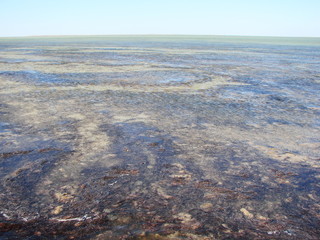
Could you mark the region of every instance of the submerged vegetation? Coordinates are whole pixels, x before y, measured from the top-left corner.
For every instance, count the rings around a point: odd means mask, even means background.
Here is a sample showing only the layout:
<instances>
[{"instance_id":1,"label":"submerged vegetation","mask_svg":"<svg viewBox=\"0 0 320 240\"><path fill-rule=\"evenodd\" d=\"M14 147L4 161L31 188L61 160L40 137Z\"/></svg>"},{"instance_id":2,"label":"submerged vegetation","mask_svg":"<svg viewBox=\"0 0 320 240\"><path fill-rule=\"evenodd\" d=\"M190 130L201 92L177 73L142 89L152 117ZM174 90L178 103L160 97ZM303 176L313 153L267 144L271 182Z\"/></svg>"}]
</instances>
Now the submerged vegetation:
<instances>
[{"instance_id":1,"label":"submerged vegetation","mask_svg":"<svg viewBox=\"0 0 320 240\"><path fill-rule=\"evenodd\" d=\"M85 38L44 38L0 40L0 239L269 239L316 239L320 237L320 170L320 98L320 43L316 38L313 44L293 39L293 43L271 39L193 38L146 38L89 37Z\"/></svg>"}]
</instances>

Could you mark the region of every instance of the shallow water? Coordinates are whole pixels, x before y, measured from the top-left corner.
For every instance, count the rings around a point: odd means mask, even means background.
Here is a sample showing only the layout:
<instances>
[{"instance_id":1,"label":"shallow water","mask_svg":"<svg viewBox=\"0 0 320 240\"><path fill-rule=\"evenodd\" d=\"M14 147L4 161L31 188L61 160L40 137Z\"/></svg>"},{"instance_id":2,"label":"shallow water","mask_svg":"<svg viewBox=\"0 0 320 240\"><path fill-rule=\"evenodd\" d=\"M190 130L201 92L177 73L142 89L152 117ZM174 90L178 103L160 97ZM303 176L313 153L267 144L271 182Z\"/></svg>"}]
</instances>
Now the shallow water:
<instances>
[{"instance_id":1,"label":"shallow water","mask_svg":"<svg viewBox=\"0 0 320 240\"><path fill-rule=\"evenodd\" d=\"M107 37L94 36L90 37L26 38L0 39L0 239L257 239L318 239L320 218L320 117L320 39L187 36L113 36Z\"/></svg>"}]
</instances>

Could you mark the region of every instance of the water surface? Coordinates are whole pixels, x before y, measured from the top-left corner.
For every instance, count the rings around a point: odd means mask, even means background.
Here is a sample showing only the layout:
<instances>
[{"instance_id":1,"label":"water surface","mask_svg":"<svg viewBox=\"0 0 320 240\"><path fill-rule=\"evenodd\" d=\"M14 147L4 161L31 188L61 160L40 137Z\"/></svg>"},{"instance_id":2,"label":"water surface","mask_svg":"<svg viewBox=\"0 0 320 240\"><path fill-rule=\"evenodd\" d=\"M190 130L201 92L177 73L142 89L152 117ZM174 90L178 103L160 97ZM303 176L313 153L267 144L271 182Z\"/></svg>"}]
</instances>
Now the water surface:
<instances>
[{"instance_id":1,"label":"water surface","mask_svg":"<svg viewBox=\"0 0 320 240\"><path fill-rule=\"evenodd\" d=\"M7 239L221 239L319 239L320 201L319 181L320 137L320 38L285 38L190 36L87 36L83 37L1 38L0 46L0 239Z\"/></svg>"}]
</instances>

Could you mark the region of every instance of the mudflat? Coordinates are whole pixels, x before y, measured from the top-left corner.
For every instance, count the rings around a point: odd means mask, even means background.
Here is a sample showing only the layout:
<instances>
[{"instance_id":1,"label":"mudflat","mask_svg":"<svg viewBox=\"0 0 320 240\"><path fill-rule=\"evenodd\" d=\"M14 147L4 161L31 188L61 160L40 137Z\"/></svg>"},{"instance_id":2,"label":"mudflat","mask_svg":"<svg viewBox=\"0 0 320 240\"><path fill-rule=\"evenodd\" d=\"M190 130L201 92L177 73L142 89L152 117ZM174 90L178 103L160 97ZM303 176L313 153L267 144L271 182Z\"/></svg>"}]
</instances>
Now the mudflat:
<instances>
[{"instance_id":1,"label":"mudflat","mask_svg":"<svg viewBox=\"0 0 320 240\"><path fill-rule=\"evenodd\" d=\"M4 38L0 40L0 239L255 239L318 239L320 235L320 64L320 38L268 38L208 36L88 36L84 37L62 37Z\"/></svg>"}]
</instances>

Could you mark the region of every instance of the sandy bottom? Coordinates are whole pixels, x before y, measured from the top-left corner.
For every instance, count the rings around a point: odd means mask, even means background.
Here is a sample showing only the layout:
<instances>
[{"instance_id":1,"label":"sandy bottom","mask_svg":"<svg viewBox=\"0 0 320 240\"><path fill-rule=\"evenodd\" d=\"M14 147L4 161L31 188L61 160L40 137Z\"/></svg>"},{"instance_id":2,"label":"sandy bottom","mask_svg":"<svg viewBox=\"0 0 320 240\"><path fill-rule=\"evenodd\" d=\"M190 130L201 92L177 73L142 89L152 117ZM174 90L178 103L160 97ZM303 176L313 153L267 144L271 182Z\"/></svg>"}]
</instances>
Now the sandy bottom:
<instances>
[{"instance_id":1,"label":"sandy bottom","mask_svg":"<svg viewBox=\"0 0 320 240\"><path fill-rule=\"evenodd\" d=\"M319 83L314 80L318 76L308 64L297 63L288 57L276 68L266 60L257 63L236 61L231 65L229 57L224 63L216 62L207 56L259 56L242 51L181 49L171 50L165 47L148 49L123 46L113 49L85 46L12 46L2 50L0 62L0 239L18 239L30 237L34 239L292 239L315 239L319 238L320 203L320 153L319 100L316 96ZM298 71L311 81L312 87L295 91L295 84L275 81L290 72L287 62L299 65ZM247 76L261 76L268 70L272 76L255 82Z\"/></svg>"}]
</instances>

